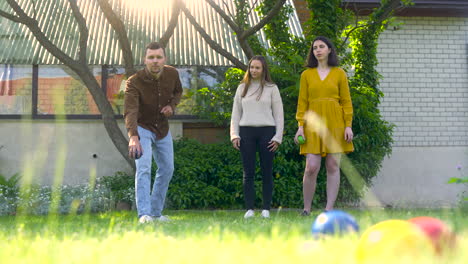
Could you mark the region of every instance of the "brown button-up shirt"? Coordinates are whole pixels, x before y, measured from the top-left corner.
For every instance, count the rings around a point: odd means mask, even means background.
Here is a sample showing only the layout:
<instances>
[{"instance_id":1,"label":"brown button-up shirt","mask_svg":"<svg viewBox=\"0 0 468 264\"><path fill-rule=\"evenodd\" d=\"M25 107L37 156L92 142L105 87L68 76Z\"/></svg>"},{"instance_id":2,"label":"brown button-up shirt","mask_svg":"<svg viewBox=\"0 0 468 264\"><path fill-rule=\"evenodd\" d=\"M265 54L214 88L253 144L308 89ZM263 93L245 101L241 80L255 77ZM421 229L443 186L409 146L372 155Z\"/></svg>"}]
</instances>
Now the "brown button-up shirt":
<instances>
[{"instance_id":1,"label":"brown button-up shirt","mask_svg":"<svg viewBox=\"0 0 468 264\"><path fill-rule=\"evenodd\" d=\"M170 105L174 112L176 106L180 101L183 90L177 70L173 67L166 65L157 80L145 69L139 71L133 75L127 80L124 101L124 113L125 123L129 137L134 136L139 136L137 126L140 126L155 133L158 139L163 138L168 134L169 128L168 118L160 110L165 106Z\"/></svg>"}]
</instances>

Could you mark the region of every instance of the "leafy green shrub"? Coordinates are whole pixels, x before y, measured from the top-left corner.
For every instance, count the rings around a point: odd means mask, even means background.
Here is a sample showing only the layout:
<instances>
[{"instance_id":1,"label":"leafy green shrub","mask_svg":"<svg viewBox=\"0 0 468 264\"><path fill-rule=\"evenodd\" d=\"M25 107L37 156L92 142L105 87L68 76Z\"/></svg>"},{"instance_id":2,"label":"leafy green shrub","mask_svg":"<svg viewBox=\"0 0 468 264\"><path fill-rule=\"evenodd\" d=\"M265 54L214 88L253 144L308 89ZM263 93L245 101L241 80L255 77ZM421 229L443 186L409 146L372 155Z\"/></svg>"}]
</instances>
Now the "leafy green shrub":
<instances>
[{"instance_id":1,"label":"leafy green shrub","mask_svg":"<svg viewBox=\"0 0 468 264\"><path fill-rule=\"evenodd\" d=\"M97 183L110 191L110 195L109 199L115 203L120 202L126 202L132 204L135 200L135 179L133 175L131 176L123 172L117 172L112 176L104 176L97 179Z\"/></svg>"},{"instance_id":2,"label":"leafy green shrub","mask_svg":"<svg viewBox=\"0 0 468 264\"><path fill-rule=\"evenodd\" d=\"M57 190L49 186L43 186L35 185L23 186L16 192L14 197L8 197L3 195L4 193L11 192L11 187L5 186L0 186L0 215L7 215L20 213L25 214L45 215L49 213L51 209L52 193L59 194L60 198L56 212L61 214L91 212L101 212L111 210L111 202L108 198L110 195L107 189L97 184L94 189L90 190L88 184L71 186L67 185L63 185Z\"/></svg>"},{"instance_id":3,"label":"leafy green shrub","mask_svg":"<svg viewBox=\"0 0 468 264\"><path fill-rule=\"evenodd\" d=\"M193 113L203 119L208 119L217 125L228 124L226 123L230 118L232 107L232 100L235 94L237 87L242 79L244 74L242 70L235 68L229 68L225 74L225 81L211 89L206 87L198 89L192 97L196 98L196 103L192 108Z\"/></svg>"},{"instance_id":4,"label":"leafy green shrub","mask_svg":"<svg viewBox=\"0 0 468 264\"><path fill-rule=\"evenodd\" d=\"M16 210L16 205L19 192L19 187L20 175L17 173L8 178L4 175L0 173L0 215L10 214Z\"/></svg>"},{"instance_id":5,"label":"leafy green shrub","mask_svg":"<svg viewBox=\"0 0 468 264\"><path fill-rule=\"evenodd\" d=\"M462 165L457 165L457 170L459 171L460 175L460 177L451 177L448 182L450 184L462 184L466 186L468 186L468 176L465 176L462 171L463 168ZM467 190L463 190L461 194L460 193L461 199L461 206L464 208L468 207L468 201Z\"/></svg>"},{"instance_id":6,"label":"leafy green shrub","mask_svg":"<svg viewBox=\"0 0 468 264\"><path fill-rule=\"evenodd\" d=\"M0 187L3 187L4 189L5 190L0 193L4 196L10 197L14 197L17 196L19 189L19 184L21 177L17 172L16 174L15 174L8 178L0 173Z\"/></svg>"},{"instance_id":7,"label":"leafy green shrub","mask_svg":"<svg viewBox=\"0 0 468 264\"><path fill-rule=\"evenodd\" d=\"M175 172L169 187L167 202L168 207L180 209L195 208L236 208L240 207L243 200L242 195L242 168L238 152L232 148L230 142L226 142L214 144L202 144L197 141L188 139L181 139L174 142L175 168Z\"/></svg>"},{"instance_id":8,"label":"leafy green shrub","mask_svg":"<svg viewBox=\"0 0 468 264\"><path fill-rule=\"evenodd\" d=\"M240 152L233 148L231 143L227 138L224 142L212 144L203 144L191 139L182 139L174 142L175 168L174 176L170 184L167 199L167 206L174 209L213 208L231 209L244 207L243 184L243 171ZM282 146L283 150L277 153L274 164L274 184L273 207L298 207L302 202L302 181L303 165L291 159L289 151L297 156L298 148L290 139L286 139ZM258 164L255 178L256 206L260 207L262 199L261 176L259 165ZM296 150L288 151L287 145ZM153 163L153 175L156 167Z\"/></svg>"}]
</instances>

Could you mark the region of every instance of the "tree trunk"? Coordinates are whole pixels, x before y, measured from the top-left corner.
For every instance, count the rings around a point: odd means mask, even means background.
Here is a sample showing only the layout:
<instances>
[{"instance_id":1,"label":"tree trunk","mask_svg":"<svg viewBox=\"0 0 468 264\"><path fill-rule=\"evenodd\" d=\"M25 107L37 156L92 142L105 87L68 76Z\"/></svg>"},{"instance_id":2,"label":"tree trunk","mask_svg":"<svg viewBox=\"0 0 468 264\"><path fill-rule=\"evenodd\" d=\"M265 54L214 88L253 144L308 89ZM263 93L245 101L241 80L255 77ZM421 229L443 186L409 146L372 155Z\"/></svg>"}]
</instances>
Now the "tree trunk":
<instances>
[{"instance_id":1,"label":"tree trunk","mask_svg":"<svg viewBox=\"0 0 468 264\"><path fill-rule=\"evenodd\" d=\"M135 164L133 160L128 156L128 142L126 138L122 132L115 118L114 113L112 107L96 79L86 65L74 64L76 65L66 65L69 67L81 77L81 79L88 89L92 96L102 116L102 120L105 128L110 138L115 146L119 152L126 160L133 170L135 170Z\"/></svg>"}]
</instances>

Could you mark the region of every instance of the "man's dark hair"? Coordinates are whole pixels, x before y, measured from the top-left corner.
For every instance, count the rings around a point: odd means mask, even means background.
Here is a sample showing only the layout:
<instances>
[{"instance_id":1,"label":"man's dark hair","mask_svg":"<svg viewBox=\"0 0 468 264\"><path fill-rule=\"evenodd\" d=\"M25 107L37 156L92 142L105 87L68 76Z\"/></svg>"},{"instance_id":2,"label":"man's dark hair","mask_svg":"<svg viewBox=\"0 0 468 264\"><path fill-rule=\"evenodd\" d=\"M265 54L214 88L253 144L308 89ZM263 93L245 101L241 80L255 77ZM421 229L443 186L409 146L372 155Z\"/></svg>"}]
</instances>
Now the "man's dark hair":
<instances>
[{"instance_id":1,"label":"man's dark hair","mask_svg":"<svg viewBox=\"0 0 468 264\"><path fill-rule=\"evenodd\" d=\"M166 56L165 49L159 42L152 42L148 44L145 49L145 53L146 53L148 49L154 50L161 49L163 50L164 56Z\"/></svg>"}]
</instances>

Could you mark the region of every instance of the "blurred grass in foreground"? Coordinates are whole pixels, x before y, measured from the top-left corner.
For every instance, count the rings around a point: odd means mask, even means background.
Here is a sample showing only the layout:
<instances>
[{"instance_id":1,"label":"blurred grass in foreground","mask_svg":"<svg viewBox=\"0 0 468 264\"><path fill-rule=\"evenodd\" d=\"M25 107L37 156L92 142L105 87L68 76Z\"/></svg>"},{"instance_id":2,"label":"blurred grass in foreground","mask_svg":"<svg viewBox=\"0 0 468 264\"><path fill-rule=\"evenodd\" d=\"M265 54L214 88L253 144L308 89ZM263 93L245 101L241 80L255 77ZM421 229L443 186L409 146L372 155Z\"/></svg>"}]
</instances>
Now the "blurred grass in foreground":
<instances>
[{"instance_id":1,"label":"blurred grass in foreground","mask_svg":"<svg viewBox=\"0 0 468 264\"><path fill-rule=\"evenodd\" d=\"M455 209L439 210L345 210L356 217L361 229L360 233L343 237L333 237L323 240L314 240L310 233L311 224L320 212L315 210L310 217L300 217L297 210L272 211L271 219L256 218L247 220L243 220L244 211L167 211L173 221L165 223L138 224L135 212L116 212L101 214L81 215L25 216L21 217L7 216L0 217L0 263L137 263L141 262L176 263L337 263L354 263L354 250L361 234L370 226L386 219L406 219L423 215L439 218L451 227L458 235L458 248L452 255L439 257L427 256L416 263L468 263L468 212ZM402 263L402 260L383 259L381 263ZM407 260L409 264L415 260Z\"/></svg>"}]
</instances>

